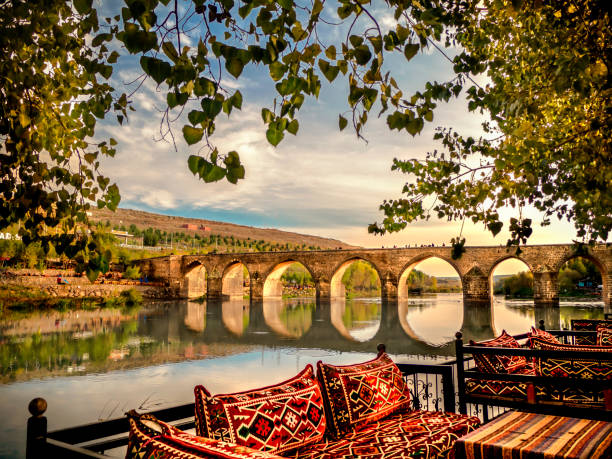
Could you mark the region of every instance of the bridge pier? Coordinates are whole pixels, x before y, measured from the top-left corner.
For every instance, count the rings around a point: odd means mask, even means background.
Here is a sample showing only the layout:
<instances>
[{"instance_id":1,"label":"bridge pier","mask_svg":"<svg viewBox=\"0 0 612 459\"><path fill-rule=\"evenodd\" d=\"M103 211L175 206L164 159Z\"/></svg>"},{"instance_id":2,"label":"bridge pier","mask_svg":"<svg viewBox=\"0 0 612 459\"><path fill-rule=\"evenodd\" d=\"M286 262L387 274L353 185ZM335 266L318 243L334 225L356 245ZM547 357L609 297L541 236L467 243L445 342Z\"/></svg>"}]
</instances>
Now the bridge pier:
<instances>
[{"instance_id":1,"label":"bridge pier","mask_svg":"<svg viewBox=\"0 0 612 459\"><path fill-rule=\"evenodd\" d=\"M207 298L212 299L221 299L223 296L223 281L221 277L209 277L207 284Z\"/></svg>"},{"instance_id":2,"label":"bridge pier","mask_svg":"<svg viewBox=\"0 0 612 459\"><path fill-rule=\"evenodd\" d=\"M540 305L559 305L559 293L558 272L534 272L533 278L534 303L536 307Z\"/></svg>"},{"instance_id":3,"label":"bridge pier","mask_svg":"<svg viewBox=\"0 0 612 459\"><path fill-rule=\"evenodd\" d=\"M473 304L491 304L491 296L489 278L477 269L473 269L461 278L463 293L464 304L472 305Z\"/></svg>"},{"instance_id":4,"label":"bridge pier","mask_svg":"<svg viewBox=\"0 0 612 459\"><path fill-rule=\"evenodd\" d=\"M264 280L258 277L253 279L253 275L250 280L250 297L251 301L258 302L262 302L264 298L264 284L265 284ZM281 295L282 297L282 290Z\"/></svg>"},{"instance_id":5,"label":"bridge pier","mask_svg":"<svg viewBox=\"0 0 612 459\"><path fill-rule=\"evenodd\" d=\"M384 281L386 282L381 282L381 295L383 303L393 303L397 304L398 300L398 285L388 278Z\"/></svg>"},{"instance_id":6,"label":"bridge pier","mask_svg":"<svg viewBox=\"0 0 612 459\"><path fill-rule=\"evenodd\" d=\"M316 298L317 302L327 303L331 303L331 283L328 281L320 279L316 280L315 279Z\"/></svg>"}]
</instances>

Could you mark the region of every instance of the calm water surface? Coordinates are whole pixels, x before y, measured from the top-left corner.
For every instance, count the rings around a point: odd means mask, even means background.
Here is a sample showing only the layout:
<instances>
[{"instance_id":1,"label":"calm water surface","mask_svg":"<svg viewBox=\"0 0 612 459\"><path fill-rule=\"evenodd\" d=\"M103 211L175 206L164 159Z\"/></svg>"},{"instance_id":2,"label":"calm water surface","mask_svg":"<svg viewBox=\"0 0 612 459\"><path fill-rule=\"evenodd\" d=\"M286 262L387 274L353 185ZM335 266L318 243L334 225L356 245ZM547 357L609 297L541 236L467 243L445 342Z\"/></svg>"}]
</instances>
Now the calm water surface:
<instances>
[{"instance_id":1,"label":"calm water surface","mask_svg":"<svg viewBox=\"0 0 612 459\"><path fill-rule=\"evenodd\" d=\"M270 300L254 306L243 300L201 304L184 301L147 304L137 309L36 313L19 319L0 323L1 356L0 413L0 457L23 457L25 453L25 428L28 416L27 405L32 398L42 395L48 402L47 416L50 430L120 416L129 409L149 410L192 401L194 385L204 384L211 393L232 392L271 384L292 377L307 364L320 360L341 365L373 359L377 343L384 343L396 362L443 361L454 357L454 333L460 329L466 339L487 339L497 335L504 329L511 333L524 332L543 318L549 328L568 327L571 318L603 318L603 302L562 302L559 308L534 308L533 301L514 301L496 297L492 307L465 307L460 293L409 298L394 305L382 305L378 299L339 300L326 305L316 305L313 299Z\"/></svg>"}]
</instances>

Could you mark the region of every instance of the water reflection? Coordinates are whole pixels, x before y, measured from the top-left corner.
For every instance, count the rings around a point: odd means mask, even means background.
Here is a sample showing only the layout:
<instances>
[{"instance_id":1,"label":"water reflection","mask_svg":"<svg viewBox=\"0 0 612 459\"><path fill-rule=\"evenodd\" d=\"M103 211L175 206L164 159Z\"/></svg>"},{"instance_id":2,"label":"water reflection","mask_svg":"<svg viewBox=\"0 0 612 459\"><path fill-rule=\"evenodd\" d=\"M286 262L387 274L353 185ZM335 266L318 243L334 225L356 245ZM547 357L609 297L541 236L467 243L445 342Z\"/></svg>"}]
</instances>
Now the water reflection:
<instances>
[{"instance_id":1,"label":"water reflection","mask_svg":"<svg viewBox=\"0 0 612 459\"><path fill-rule=\"evenodd\" d=\"M333 298L331 304L331 322L335 329L346 339L351 341L364 342L372 340L376 335L379 330L381 322L381 304L379 300L369 298L356 301L348 301L344 298Z\"/></svg>"},{"instance_id":2,"label":"water reflection","mask_svg":"<svg viewBox=\"0 0 612 459\"><path fill-rule=\"evenodd\" d=\"M265 299L263 305L263 314L265 322L278 336L285 338L301 338L312 326L314 312L316 307L314 300L306 300L292 299L288 301L281 298Z\"/></svg>"},{"instance_id":3,"label":"water reflection","mask_svg":"<svg viewBox=\"0 0 612 459\"><path fill-rule=\"evenodd\" d=\"M374 299L354 299L317 305L313 299L276 300L250 304L240 299L199 304L183 301L149 304L135 311L108 310L37 313L17 320L0 322L0 415L5 422L0 434L0 457L22 457L28 400L43 395L49 402L49 428L55 428L116 416L129 409L140 406L144 410L190 401L194 384L204 383L213 392L230 392L269 384L293 376L307 364L321 359L331 363L348 364L372 358L378 343L385 343L393 358L400 362L454 358L453 334L460 328L466 339L488 339L505 329L511 333L525 332L543 318L549 328L569 327L571 318L603 318L602 304L588 302L563 304L559 307L534 307L532 302L496 298L492 306L464 304L459 293L429 297L418 297L395 303L383 303Z\"/></svg>"},{"instance_id":4,"label":"water reflection","mask_svg":"<svg viewBox=\"0 0 612 459\"><path fill-rule=\"evenodd\" d=\"M436 346L442 345L453 340L458 329L457 325L464 322L463 303L460 296L455 294L438 294L409 297L399 301L399 316L401 325L406 334L416 340L421 340Z\"/></svg>"}]
</instances>

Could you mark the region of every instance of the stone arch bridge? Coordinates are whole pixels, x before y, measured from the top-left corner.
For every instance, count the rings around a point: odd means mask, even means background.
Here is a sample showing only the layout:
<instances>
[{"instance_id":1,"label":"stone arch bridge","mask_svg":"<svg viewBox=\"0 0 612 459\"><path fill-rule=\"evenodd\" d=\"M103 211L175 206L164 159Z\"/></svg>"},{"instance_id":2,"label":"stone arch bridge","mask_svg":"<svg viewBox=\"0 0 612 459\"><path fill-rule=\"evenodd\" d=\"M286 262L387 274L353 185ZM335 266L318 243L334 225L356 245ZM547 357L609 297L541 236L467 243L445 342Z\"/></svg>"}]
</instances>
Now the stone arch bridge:
<instances>
[{"instance_id":1,"label":"stone arch bridge","mask_svg":"<svg viewBox=\"0 0 612 459\"><path fill-rule=\"evenodd\" d=\"M243 273L248 272L251 301L258 301L264 298L280 297L282 293L281 276L292 263L300 263L309 271L315 283L317 300L328 301L332 298L344 296L344 288L340 280L346 269L355 261L362 260L369 262L379 274L383 301L393 301L407 295L406 279L412 268L425 259L435 257L448 262L456 271L461 280L465 303L483 303L490 302L493 269L500 263L510 258L515 258L524 262L534 276L534 300L536 304L556 304L559 298L558 272L565 262L578 256L591 260L601 272L603 287L602 295L606 311L610 311L612 304L612 245L602 244L580 249L570 244L561 245L533 245L521 247L522 253L517 256L514 248L477 246L468 248L459 260L452 260L450 247L426 247L378 249L232 253L197 255L174 255L136 261L142 273L152 280L161 281L170 287L176 297L193 298L205 295L209 298L243 296Z\"/></svg>"}]
</instances>

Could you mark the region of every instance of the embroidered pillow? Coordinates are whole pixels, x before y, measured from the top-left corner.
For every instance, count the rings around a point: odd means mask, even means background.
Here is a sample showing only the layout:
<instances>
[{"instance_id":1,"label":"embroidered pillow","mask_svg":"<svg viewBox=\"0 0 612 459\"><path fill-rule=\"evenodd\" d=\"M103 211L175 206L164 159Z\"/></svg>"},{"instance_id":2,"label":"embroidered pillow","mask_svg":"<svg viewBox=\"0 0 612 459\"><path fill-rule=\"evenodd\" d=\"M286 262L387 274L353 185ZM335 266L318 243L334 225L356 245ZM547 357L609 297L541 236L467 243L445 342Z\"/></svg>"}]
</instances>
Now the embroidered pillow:
<instances>
[{"instance_id":1,"label":"embroidered pillow","mask_svg":"<svg viewBox=\"0 0 612 459\"><path fill-rule=\"evenodd\" d=\"M612 328L607 328L604 326L598 326L597 331L597 340L596 342L598 346L612 346Z\"/></svg>"},{"instance_id":2,"label":"embroidered pillow","mask_svg":"<svg viewBox=\"0 0 612 459\"><path fill-rule=\"evenodd\" d=\"M128 413L130 427L129 434L129 440L126 459L164 459L181 458L185 459L208 458L241 459L280 459L280 457L273 454L254 450L243 446L235 445L220 441L189 434L158 420L153 416L149 414L140 415L133 410Z\"/></svg>"},{"instance_id":3,"label":"embroidered pillow","mask_svg":"<svg viewBox=\"0 0 612 459\"><path fill-rule=\"evenodd\" d=\"M314 374L313 366L308 364L303 371L291 379L276 385L233 394L222 394L213 396L201 385L195 387L195 406L196 428L198 435L243 445L256 450L280 453L320 441L324 436L326 425L322 395Z\"/></svg>"},{"instance_id":4,"label":"embroidered pillow","mask_svg":"<svg viewBox=\"0 0 612 459\"><path fill-rule=\"evenodd\" d=\"M536 376L575 377L587 379L612 379L612 364L609 359L603 361L594 359L579 359L569 358L560 351L560 357L534 357L534 368ZM567 351L586 351L595 352L602 351L612 353L612 348L604 346L593 346L581 345L559 344L552 343L539 337L534 337L532 340L532 348L542 350Z\"/></svg>"},{"instance_id":5,"label":"embroidered pillow","mask_svg":"<svg viewBox=\"0 0 612 459\"><path fill-rule=\"evenodd\" d=\"M554 344L561 344L561 342L553 335L545 330L537 329L532 326L530 336L528 343L529 347L532 348L531 339L532 337L536 337L542 340L544 340Z\"/></svg>"},{"instance_id":6,"label":"embroidered pillow","mask_svg":"<svg viewBox=\"0 0 612 459\"><path fill-rule=\"evenodd\" d=\"M387 355L383 353L375 359L364 363L344 366L336 366L323 363L319 361L317 365L317 376L320 382L325 399L328 418L328 432L337 439L345 433L352 432L356 427L384 417L394 412L410 407L410 393L400 370Z\"/></svg>"},{"instance_id":7,"label":"embroidered pillow","mask_svg":"<svg viewBox=\"0 0 612 459\"><path fill-rule=\"evenodd\" d=\"M515 373L521 371L527 364L527 359L523 356L516 356L489 354L474 354L473 356L477 367L480 372L487 373ZM520 348L520 346L516 339L503 330L499 337L491 340L476 342L470 339L470 345L493 347Z\"/></svg>"},{"instance_id":8,"label":"embroidered pillow","mask_svg":"<svg viewBox=\"0 0 612 459\"><path fill-rule=\"evenodd\" d=\"M612 320L590 319L571 319L571 329L575 331L597 331L597 327L603 326L608 328L612 327ZM578 336L575 337L575 343L582 345L596 345L596 335Z\"/></svg>"}]
</instances>

